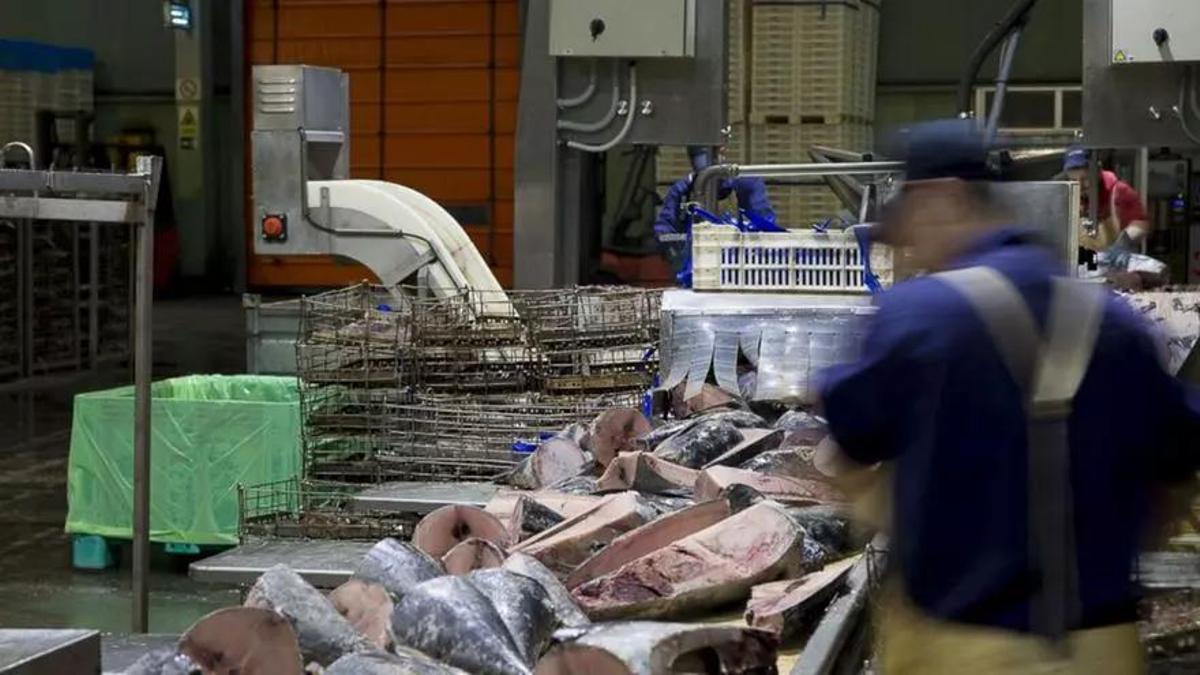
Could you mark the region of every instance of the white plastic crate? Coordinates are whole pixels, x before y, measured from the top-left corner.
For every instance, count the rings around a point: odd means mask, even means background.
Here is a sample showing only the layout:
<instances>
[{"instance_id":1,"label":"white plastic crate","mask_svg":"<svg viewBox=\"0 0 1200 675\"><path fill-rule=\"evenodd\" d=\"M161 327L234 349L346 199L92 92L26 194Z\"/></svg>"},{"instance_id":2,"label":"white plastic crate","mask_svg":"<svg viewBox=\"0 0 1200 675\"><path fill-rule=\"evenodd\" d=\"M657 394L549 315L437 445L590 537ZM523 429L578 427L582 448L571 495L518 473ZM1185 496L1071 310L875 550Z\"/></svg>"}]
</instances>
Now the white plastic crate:
<instances>
[{"instance_id":1,"label":"white plastic crate","mask_svg":"<svg viewBox=\"0 0 1200 675\"><path fill-rule=\"evenodd\" d=\"M816 232L807 230L795 230L778 233L743 233L729 226L696 225L692 232L693 262L693 289L704 291L785 291L851 293L867 293L862 256L854 233L845 231ZM894 275L893 253L889 247L873 245L870 256L872 271L883 285L891 285Z\"/></svg>"},{"instance_id":2,"label":"white plastic crate","mask_svg":"<svg viewBox=\"0 0 1200 675\"><path fill-rule=\"evenodd\" d=\"M847 0L837 3L755 4L752 11L751 64L751 122L770 122L799 123L803 121L832 123L847 120L870 121L873 115L869 99L864 93L868 75L873 87L873 67L866 62L874 57L878 22L876 17L872 34L870 14L877 14L877 7L860 0Z\"/></svg>"}]
</instances>

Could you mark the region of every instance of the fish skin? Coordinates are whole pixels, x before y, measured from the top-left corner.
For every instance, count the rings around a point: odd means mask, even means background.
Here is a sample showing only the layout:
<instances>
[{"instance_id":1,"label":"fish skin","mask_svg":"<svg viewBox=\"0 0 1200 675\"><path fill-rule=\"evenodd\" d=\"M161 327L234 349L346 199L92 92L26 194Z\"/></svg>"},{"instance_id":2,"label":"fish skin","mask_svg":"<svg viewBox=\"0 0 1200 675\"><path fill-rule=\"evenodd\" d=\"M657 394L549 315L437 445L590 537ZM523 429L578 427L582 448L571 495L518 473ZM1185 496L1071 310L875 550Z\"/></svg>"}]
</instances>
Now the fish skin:
<instances>
[{"instance_id":1,"label":"fish skin","mask_svg":"<svg viewBox=\"0 0 1200 675\"><path fill-rule=\"evenodd\" d=\"M261 608L277 612L289 620L296 634L305 662L315 661L323 666L328 666L347 653L374 650L372 643L355 630L326 597L286 565L278 564L263 573L248 593L244 606Z\"/></svg>"},{"instance_id":2,"label":"fish skin","mask_svg":"<svg viewBox=\"0 0 1200 675\"><path fill-rule=\"evenodd\" d=\"M772 428L783 430L785 433L782 445L786 447L814 447L828 435L828 426L824 419L803 410L792 410L781 416L774 424Z\"/></svg>"},{"instance_id":3,"label":"fish skin","mask_svg":"<svg viewBox=\"0 0 1200 675\"><path fill-rule=\"evenodd\" d=\"M693 418L664 423L647 433L640 436L634 441L637 449L647 452L651 452L664 441L694 426L700 419Z\"/></svg>"},{"instance_id":4,"label":"fish skin","mask_svg":"<svg viewBox=\"0 0 1200 675\"><path fill-rule=\"evenodd\" d=\"M730 422L718 419L702 420L694 426L668 439L657 446L653 453L655 457L692 469L699 469L732 448L745 438L740 430Z\"/></svg>"},{"instance_id":5,"label":"fish skin","mask_svg":"<svg viewBox=\"0 0 1200 675\"><path fill-rule=\"evenodd\" d=\"M417 584L446 573L440 563L410 544L393 538L386 538L376 543L362 559L353 574L354 578L383 586L395 599L402 597L407 590Z\"/></svg>"},{"instance_id":6,"label":"fish skin","mask_svg":"<svg viewBox=\"0 0 1200 675\"><path fill-rule=\"evenodd\" d=\"M201 675L201 669L186 656L178 653L175 648L165 647L150 652L144 655L126 669L123 675Z\"/></svg>"},{"instance_id":7,"label":"fish skin","mask_svg":"<svg viewBox=\"0 0 1200 675\"><path fill-rule=\"evenodd\" d=\"M707 420L717 420L727 422L740 429L765 428L772 427L764 418L753 412L746 410L717 410L700 414L697 418L702 421Z\"/></svg>"},{"instance_id":8,"label":"fish skin","mask_svg":"<svg viewBox=\"0 0 1200 675\"><path fill-rule=\"evenodd\" d=\"M443 576L417 585L397 603L392 618L392 628L396 643L419 651L437 660L477 675L527 675L531 672L509 634L504 622L488 598L464 577Z\"/></svg>"},{"instance_id":9,"label":"fish skin","mask_svg":"<svg viewBox=\"0 0 1200 675\"><path fill-rule=\"evenodd\" d=\"M798 450L785 448L786 449L770 450L762 453L738 465L738 468L766 475L788 478L803 479L814 479L822 476Z\"/></svg>"},{"instance_id":10,"label":"fish skin","mask_svg":"<svg viewBox=\"0 0 1200 675\"><path fill-rule=\"evenodd\" d=\"M544 588L536 581L526 576L504 569L487 569L472 572L466 577L493 605L508 630L509 635L528 666L532 667L548 645L554 632L561 627Z\"/></svg>"},{"instance_id":11,"label":"fish skin","mask_svg":"<svg viewBox=\"0 0 1200 675\"><path fill-rule=\"evenodd\" d=\"M324 675L466 675L463 671L435 661L414 650L401 649L394 653L380 652L381 651L349 654L341 658L324 671Z\"/></svg>"},{"instance_id":12,"label":"fish skin","mask_svg":"<svg viewBox=\"0 0 1200 675\"><path fill-rule=\"evenodd\" d=\"M600 623L587 628L561 630L555 636L555 644L539 664L537 675L632 675L656 675L675 672L718 672L728 675L763 675L776 672L778 642L770 633L752 628L639 621ZM599 652L617 661L619 668L606 659L609 668L600 669L593 663L571 663L571 653ZM716 657L719 663L709 664L694 663L680 664L682 654L702 653Z\"/></svg>"},{"instance_id":13,"label":"fish skin","mask_svg":"<svg viewBox=\"0 0 1200 675\"><path fill-rule=\"evenodd\" d=\"M591 622L578 606L568 590L554 574L538 560L527 554L518 552L510 554L501 568L527 577L538 583L546 593L548 601L556 616L558 623L565 627L589 626Z\"/></svg>"},{"instance_id":14,"label":"fish skin","mask_svg":"<svg viewBox=\"0 0 1200 675\"><path fill-rule=\"evenodd\" d=\"M787 508L788 515L804 529L806 538L820 545L829 556L843 556L861 548L865 542L862 537L856 535L852 515L846 507L835 505L817 505L813 506Z\"/></svg>"},{"instance_id":15,"label":"fish skin","mask_svg":"<svg viewBox=\"0 0 1200 675\"><path fill-rule=\"evenodd\" d=\"M586 495L591 495L597 490L597 479L591 476L581 475L558 482L549 486L548 489L569 494Z\"/></svg>"},{"instance_id":16,"label":"fish skin","mask_svg":"<svg viewBox=\"0 0 1200 675\"><path fill-rule=\"evenodd\" d=\"M514 508L509 527L513 542L518 542L552 527L566 519L563 515L531 497L522 495L518 497L517 504Z\"/></svg>"}]
</instances>

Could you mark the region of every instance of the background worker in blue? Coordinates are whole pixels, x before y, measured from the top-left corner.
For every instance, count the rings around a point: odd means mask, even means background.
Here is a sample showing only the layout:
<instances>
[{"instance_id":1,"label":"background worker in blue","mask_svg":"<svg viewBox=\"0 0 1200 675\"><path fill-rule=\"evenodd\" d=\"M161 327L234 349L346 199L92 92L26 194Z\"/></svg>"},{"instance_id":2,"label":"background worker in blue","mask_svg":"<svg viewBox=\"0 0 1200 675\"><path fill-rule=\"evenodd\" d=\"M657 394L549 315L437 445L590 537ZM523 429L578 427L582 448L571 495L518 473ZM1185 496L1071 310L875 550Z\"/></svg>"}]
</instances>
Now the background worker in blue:
<instances>
[{"instance_id":1,"label":"background worker in blue","mask_svg":"<svg viewBox=\"0 0 1200 675\"><path fill-rule=\"evenodd\" d=\"M1094 346L1079 363L1080 383L1060 415L1064 489L1060 500L1074 545L1070 547L1073 609L1056 640L1038 631L1035 601L1049 586L1038 548L1030 543L1043 515L1032 508L1031 454L1035 445L1029 397L1011 368L1013 357L995 337L997 327L982 316L978 304L946 275L933 274L898 284L882 296L860 360L822 374L821 400L836 446L821 448L823 465L860 468L887 462L891 473L892 578L878 619L882 673L1006 673L1010 672L1125 673L1142 671L1141 649L1134 626L1136 591L1130 575L1156 486L1186 478L1197 468L1200 404L1195 392L1164 372L1154 340L1138 316L1111 294L1095 295ZM986 151L972 121L948 120L920 125L910 132L906 183L885 217L880 235L887 242L911 247L917 265L930 271L967 270L987 276L997 272L1033 330L1048 333L1048 315L1059 316L1055 296L1064 284L1078 292L1084 285L1064 282L1065 264L1018 223L1011 223L988 193Z\"/></svg>"},{"instance_id":2,"label":"background worker in blue","mask_svg":"<svg viewBox=\"0 0 1200 675\"><path fill-rule=\"evenodd\" d=\"M688 275L690 271L690 238L691 218L685 208L687 203L694 200L692 193L694 178L702 170L710 165L709 150L703 146L691 146L688 151L693 170L691 174L679 180L668 190L654 225L654 234L659 250L672 266L677 275ZM764 181L759 177L739 177L723 180L719 187L719 198L723 200L734 193L738 210L753 213L762 218L773 223L776 218L768 197ZM680 279L689 282L684 284L690 287L690 279Z\"/></svg>"}]
</instances>

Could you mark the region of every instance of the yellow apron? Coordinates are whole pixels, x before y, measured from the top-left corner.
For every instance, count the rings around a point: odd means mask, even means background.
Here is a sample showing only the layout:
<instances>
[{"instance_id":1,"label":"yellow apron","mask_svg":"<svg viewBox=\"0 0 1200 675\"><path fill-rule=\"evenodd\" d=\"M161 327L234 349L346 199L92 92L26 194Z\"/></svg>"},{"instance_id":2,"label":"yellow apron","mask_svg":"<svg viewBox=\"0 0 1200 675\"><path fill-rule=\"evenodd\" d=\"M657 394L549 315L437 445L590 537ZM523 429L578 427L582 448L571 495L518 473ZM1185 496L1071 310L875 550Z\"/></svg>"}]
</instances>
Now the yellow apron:
<instances>
[{"instance_id":1,"label":"yellow apron","mask_svg":"<svg viewBox=\"0 0 1200 675\"><path fill-rule=\"evenodd\" d=\"M1146 667L1136 627L1133 623L1072 632L1064 645L1057 646L1037 636L999 629L947 622L929 617L913 605L895 586L886 589L877 609L876 624L878 632L877 655L881 675L1001 675L1005 674L1068 675L1123 675L1145 673Z\"/></svg>"}]
</instances>

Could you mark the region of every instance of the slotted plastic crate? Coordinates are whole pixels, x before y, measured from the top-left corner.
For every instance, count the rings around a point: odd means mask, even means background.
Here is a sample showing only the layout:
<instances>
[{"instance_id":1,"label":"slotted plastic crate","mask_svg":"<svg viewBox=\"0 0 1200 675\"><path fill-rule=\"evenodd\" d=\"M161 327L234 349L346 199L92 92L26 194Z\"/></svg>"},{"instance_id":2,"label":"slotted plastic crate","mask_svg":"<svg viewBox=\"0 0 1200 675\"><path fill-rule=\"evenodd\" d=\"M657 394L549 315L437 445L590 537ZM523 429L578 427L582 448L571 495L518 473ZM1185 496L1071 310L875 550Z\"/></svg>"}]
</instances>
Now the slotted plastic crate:
<instances>
[{"instance_id":1,"label":"slotted plastic crate","mask_svg":"<svg viewBox=\"0 0 1200 675\"><path fill-rule=\"evenodd\" d=\"M845 0L841 2L801 2L782 4L775 0L769 4L756 2L752 10L751 123L774 122L790 123L811 122L833 123L848 120L869 121L873 118L872 96L865 93L868 81L874 87L874 66L878 29L877 6L862 0Z\"/></svg>"},{"instance_id":2,"label":"slotted plastic crate","mask_svg":"<svg viewBox=\"0 0 1200 675\"><path fill-rule=\"evenodd\" d=\"M705 291L782 291L866 293L863 259L853 232L831 231L826 233L798 230L779 233L743 233L731 227L699 225L693 228L693 288ZM891 285L894 274L893 254L890 248L875 244L870 250L872 271L883 285Z\"/></svg>"}]
</instances>

